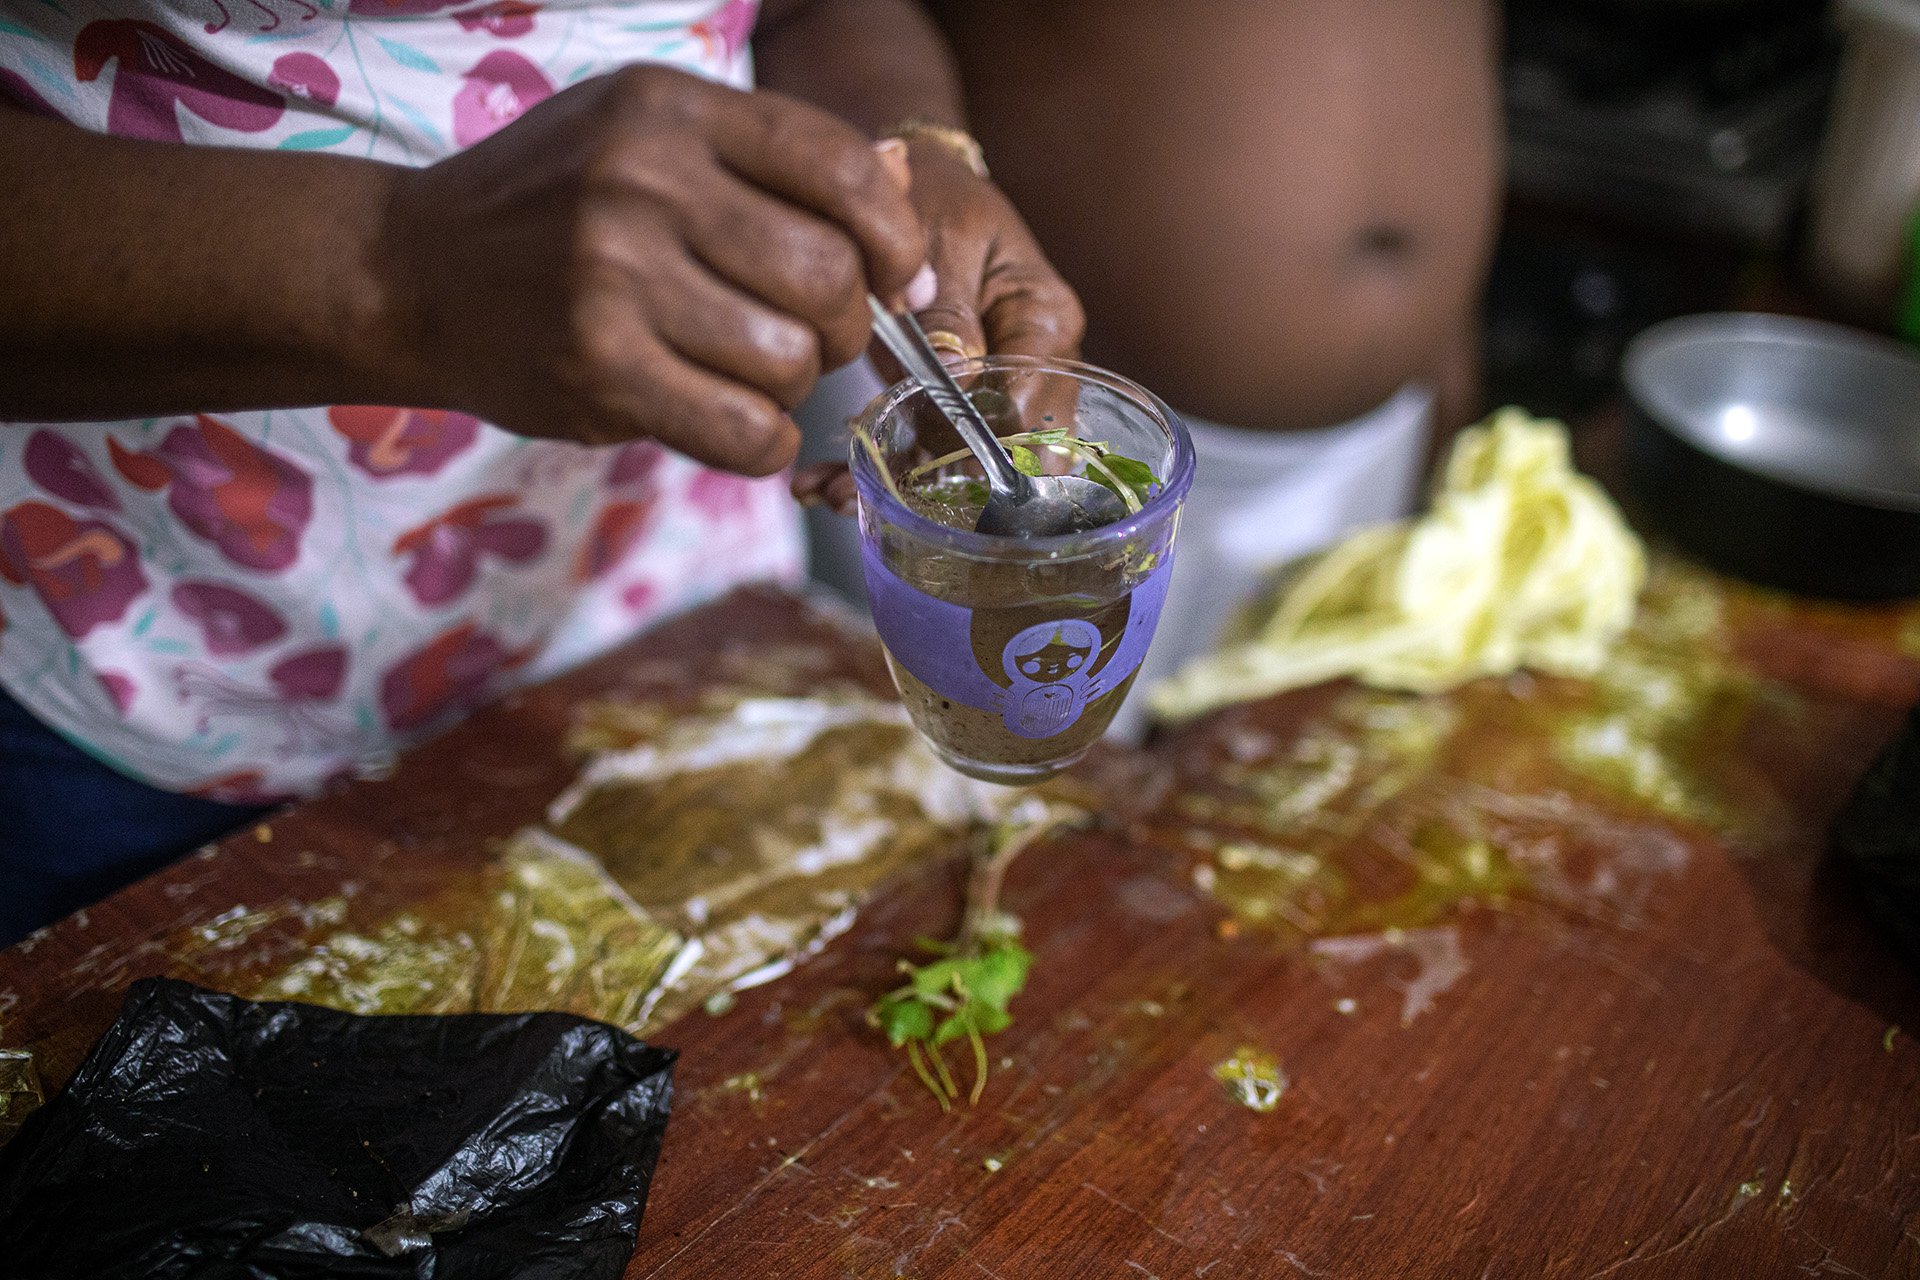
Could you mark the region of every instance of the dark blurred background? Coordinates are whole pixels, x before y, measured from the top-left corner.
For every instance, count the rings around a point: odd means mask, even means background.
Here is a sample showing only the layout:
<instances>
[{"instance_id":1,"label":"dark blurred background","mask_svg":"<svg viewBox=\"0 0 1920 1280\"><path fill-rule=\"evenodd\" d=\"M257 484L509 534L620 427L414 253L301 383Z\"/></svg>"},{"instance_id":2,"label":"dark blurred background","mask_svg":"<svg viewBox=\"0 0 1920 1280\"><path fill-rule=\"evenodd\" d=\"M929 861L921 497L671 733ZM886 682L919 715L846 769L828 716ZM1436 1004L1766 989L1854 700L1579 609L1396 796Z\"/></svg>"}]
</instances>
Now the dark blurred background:
<instances>
[{"instance_id":1,"label":"dark blurred background","mask_svg":"<svg viewBox=\"0 0 1920 1280\"><path fill-rule=\"evenodd\" d=\"M1651 322L1689 312L1752 307L1819 314L1887 330L1898 328L1910 257L1904 247L1920 186L1920 0L1507 0L1506 88L1510 187L1508 217L1487 293L1486 392L1491 404L1520 403L1549 416L1577 415L1608 395L1623 342Z\"/></svg>"}]
</instances>

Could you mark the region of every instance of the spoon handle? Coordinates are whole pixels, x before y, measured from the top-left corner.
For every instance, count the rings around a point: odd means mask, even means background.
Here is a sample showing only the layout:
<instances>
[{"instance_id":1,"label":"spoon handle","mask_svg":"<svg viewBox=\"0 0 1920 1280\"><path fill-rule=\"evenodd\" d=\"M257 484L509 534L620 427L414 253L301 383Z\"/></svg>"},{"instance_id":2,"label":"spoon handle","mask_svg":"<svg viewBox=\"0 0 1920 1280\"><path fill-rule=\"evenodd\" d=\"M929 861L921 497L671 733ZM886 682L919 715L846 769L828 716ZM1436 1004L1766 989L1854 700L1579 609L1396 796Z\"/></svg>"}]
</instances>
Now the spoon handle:
<instances>
[{"instance_id":1,"label":"spoon handle","mask_svg":"<svg viewBox=\"0 0 1920 1280\"><path fill-rule=\"evenodd\" d=\"M871 294L869 300L874 332L905 370L924 390L934 405L950 422L980 462L993 497L1018 504L1031 495L1029 478L1015 469L1008 454L978 410L955 381L927 339L917 320L910 314L893 313Z\"/></svg>"}]
</instances>

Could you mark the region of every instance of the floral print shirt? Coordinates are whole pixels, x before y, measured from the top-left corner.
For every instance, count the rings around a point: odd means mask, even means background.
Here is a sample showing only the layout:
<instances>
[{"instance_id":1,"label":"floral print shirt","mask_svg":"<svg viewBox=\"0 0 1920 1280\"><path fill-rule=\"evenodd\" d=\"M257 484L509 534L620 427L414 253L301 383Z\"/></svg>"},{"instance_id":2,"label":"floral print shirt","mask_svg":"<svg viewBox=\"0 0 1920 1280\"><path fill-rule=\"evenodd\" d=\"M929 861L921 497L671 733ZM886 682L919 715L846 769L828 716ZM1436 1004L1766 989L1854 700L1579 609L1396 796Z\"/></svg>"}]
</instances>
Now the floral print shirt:
<instances>
[{"instance_id":1,"label":"floral print shirt","mask_svg":"<svg viewBox=\"0 0 1920 1280\"><path fill-rule=\"evenodd\" d=\"M782 479L751 481L709 470L647 441L604 450L514 436L460 413L373 406L334 406L109 422L0 424L0 686L43 720L120 770L158 786L242 802L293 796L384 759L399 741L432 729L509 686L560 670L620 642L649 621L749 579L796 577L803 565L798 519ZM476 142L566 85L634 61L654 60L745 87L753 0L0 0L0 95L25 108L113 134L180 143L334 151L418 166Z\"/></svg>"}]
</instances>

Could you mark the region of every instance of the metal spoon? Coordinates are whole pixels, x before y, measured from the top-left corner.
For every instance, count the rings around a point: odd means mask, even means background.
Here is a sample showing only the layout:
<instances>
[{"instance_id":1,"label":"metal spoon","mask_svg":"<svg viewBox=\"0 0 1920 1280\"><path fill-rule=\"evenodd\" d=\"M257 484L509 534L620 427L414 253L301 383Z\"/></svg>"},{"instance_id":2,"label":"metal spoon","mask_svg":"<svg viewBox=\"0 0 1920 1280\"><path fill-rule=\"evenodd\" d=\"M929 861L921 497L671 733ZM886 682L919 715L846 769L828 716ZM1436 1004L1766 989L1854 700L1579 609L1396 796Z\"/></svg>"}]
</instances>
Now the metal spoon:
<instances>
[{"instance_id":1,"label":"metal spoon","mask_svg":"<svg viewBox=\"0 0 1920 1280\"><path fill-rule=\"evenodd\" d=\"M1114 522L1128 513L1124 502L1111 490L1083 476L1027 476L1015 468L1009 455L982 415L950 375L913 315L892 313L877 298L869 296L874 332L950 423L982 465L990 496L975 526L977 533L1025 538L1051 536L1096 528Z\"/></svg>"}]
</instances>

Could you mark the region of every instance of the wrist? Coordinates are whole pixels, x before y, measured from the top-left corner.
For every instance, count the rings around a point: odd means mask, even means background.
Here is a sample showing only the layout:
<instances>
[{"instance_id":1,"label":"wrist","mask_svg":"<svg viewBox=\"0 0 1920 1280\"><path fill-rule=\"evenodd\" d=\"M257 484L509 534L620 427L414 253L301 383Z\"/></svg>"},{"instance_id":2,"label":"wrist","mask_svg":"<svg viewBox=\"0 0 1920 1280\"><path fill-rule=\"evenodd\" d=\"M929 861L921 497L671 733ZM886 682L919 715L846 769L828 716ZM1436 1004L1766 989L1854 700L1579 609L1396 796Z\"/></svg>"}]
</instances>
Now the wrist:
<instances>
[{"instance_id":1,"label":"wrist","mask_svg":"<svg viewBox=\"0 0 1920 1280\"><path fill-rule=\"evenodd\" d=\"M361 402L451 409L424 353L427 340L418 237L410 231L421 171L381 164L358 165L342 223L350 238L343 254L347 268L337 299L336 358Z\"/></svg>"}]
</instances>

